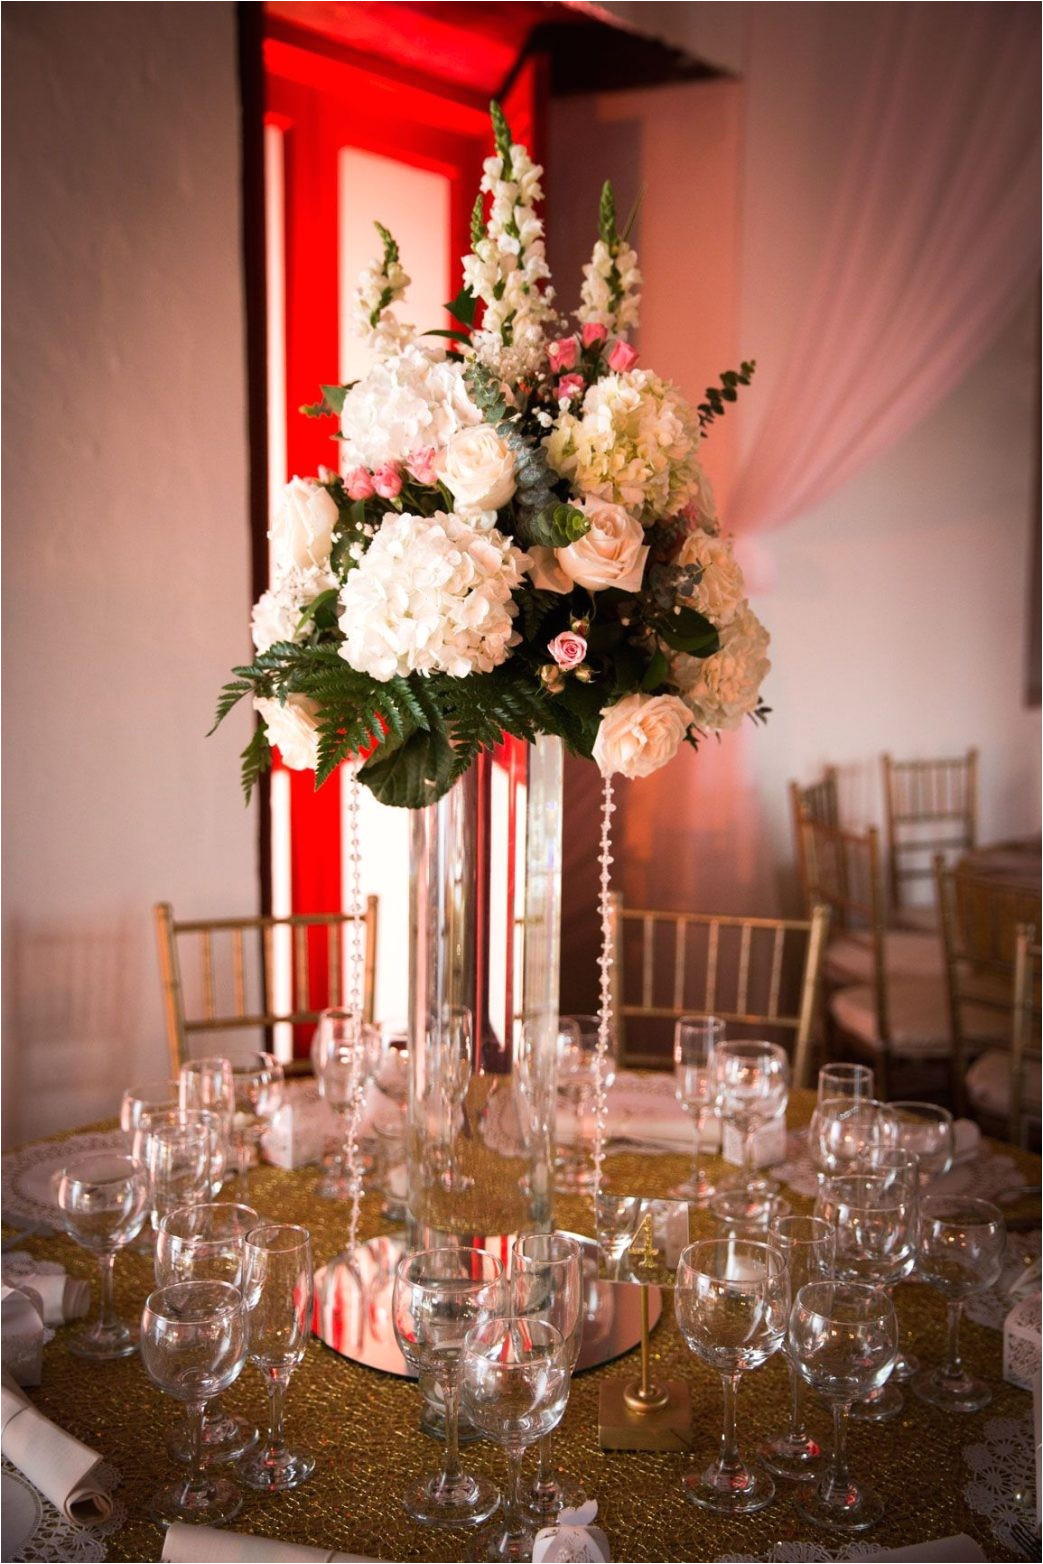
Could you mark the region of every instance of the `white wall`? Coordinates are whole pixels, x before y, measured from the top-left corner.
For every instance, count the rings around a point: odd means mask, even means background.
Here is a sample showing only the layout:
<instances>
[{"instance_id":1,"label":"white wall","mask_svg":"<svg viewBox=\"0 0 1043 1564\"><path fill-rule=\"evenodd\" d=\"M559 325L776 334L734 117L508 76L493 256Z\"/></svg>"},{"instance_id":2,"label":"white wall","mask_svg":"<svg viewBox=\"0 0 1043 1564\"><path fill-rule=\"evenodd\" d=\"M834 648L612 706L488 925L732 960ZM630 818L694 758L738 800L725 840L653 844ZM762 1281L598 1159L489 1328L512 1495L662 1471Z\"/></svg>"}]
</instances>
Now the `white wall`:
<instances>
[{"instance_id":1,"label":"white wall","mask_svg":"<svg viewBox=\"0 0 1043 1564\"><path fill-rule=\"evenodd\" d=\"M245 715L207 741L215 693L229 665L248 654L249 566L235 22L230 4L23 4L4 8L5 259L4 456L4 937L3 1135L6 1143L113 1112L124 1083L161 1071L166 1057L149 908L163 897L188 914L257 909L256 822L238 794L236 756L248 731Z\"/></svg>"}]
</instances>

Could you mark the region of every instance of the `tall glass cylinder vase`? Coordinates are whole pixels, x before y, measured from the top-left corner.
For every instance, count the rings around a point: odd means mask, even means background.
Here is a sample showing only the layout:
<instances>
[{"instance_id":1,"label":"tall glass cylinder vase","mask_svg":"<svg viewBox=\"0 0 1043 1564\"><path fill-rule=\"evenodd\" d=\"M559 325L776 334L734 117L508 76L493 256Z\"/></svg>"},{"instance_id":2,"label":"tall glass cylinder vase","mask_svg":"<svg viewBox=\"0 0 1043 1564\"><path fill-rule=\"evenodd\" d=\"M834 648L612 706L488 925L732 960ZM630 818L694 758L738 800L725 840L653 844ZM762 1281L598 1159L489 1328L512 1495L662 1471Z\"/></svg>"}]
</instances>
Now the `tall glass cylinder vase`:
<instances>
[{"instance_id":1,"label":"tall glass cylinder vase","mask_svg":"<svg viewBox=\"0 0 1043 1564\"><path fill-rule=\"evenodd\" d=\"M411 845L410 1006L410 1084L408 1118L409 1241L414 1249L548 1228L551 1223L559 960L563 750L559 739L543 737L532 745L505 736L495 751L483 754L442 800L414 814Z\"/></svg>"}]
</instances>

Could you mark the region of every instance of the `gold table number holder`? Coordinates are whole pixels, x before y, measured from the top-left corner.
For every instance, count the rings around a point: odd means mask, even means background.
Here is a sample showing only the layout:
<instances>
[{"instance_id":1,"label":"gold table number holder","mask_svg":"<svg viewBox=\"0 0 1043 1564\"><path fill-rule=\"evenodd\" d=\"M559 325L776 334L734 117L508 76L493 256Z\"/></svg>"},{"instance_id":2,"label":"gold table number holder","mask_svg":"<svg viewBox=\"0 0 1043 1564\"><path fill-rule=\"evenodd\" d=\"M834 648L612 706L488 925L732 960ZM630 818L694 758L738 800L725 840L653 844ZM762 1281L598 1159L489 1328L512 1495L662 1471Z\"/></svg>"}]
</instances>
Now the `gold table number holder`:
<instances>
[{"instance_id":1,"label":"gold table number holder","mask_svg":"<svg viewBox=\"0 0 1043 1564\"><path fill-rule=\"evenodd\" d=\"M691 1446L691 1413L689 1387L682 1381L655 1382L651 1373L649 1283L639 1279L641 1297L640 1375L635 1378L613 1378L602 1383L599 1401L599 1442L602 1449L663 1452L688 1450ZM653 1244L650 1213L640 1227L630 1250L631 1269L653 1266L660 1254Z\"/></svg>"}]
</instances>

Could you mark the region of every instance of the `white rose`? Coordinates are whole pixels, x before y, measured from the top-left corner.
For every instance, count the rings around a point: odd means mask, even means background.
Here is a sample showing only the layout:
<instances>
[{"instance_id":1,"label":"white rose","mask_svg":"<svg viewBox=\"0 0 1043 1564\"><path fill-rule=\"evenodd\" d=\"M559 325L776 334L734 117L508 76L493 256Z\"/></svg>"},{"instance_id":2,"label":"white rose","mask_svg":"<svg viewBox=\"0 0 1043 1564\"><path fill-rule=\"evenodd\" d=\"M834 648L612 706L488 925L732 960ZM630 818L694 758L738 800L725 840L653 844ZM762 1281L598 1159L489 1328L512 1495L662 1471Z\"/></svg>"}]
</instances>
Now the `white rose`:
<instances>
[{"instance_id":1,"label":"white rose","mask_svg":"<svg viewBox=\"0 0 1043 1564\"><path fill-rule=\"evenodd\" d=\"M560 568L573 582L593 592L612 586L623 591L639 591L649 548L644 543L644 530L641 524L621 506L589 497L575 506L590 519L590 530L573 544L555 551Z\"/></svg>"},{"instance_id":2,"label":"white rose","mask_svg":"<svg viewBox=\"0 0 1043 1564\"><path fill-rule=\"evenodd\" d=\"M255 698L253 704L264 721L269 742L278 748L283 762L290 770L314 770L317 764L318 741L317 722L319 707L307 697L297 694L290 694L284 703L274 698Z\"/></svg>"},{"instance_id":3,"label":"white rose","mask_svg":"<svg viewBox=\"0 0 1043 1564\"><path fill-rule=\"evenodd\" d=\"M325 488L311 480L294 477L282 492L273 519L269 536L275 547L274 567L277 572L295 566L303 570L315 567L324 568L329 561L333 531L338 518L338 510L335 502Z\"/></svg>"},{"instance_id":4,"label":"white rose","mask_svg":"<svg viewBox=\"0 0 1043 1564\"><path fill-rule=\"evenodd\" d=\"M703 531L694 531L686 537L676 561L679 566L699 566L702 571L701 579L689 598L684 599L719 627L729 625L744 604L745 582L741 568L733 557L731 542Z\"/></svg>"},{"instance_id":5,"label":"white rose","mask_svg":"<svg viewBox=\"0 0 1043 1564\"><path fill-rule=\"evenodd\" d=\"M509 446L491 425L482 424L460 430L451 437L440 464L440 476L455 498L457 512L476 510L496 511L510 500L516 489L514 458Z\"/></svg>"},{"instance_id":6,"label":"white rose","mask_svg":"<svg viewBox=\"0 0 1043 1564\"><path fill-rule=\"evenodd\" d=\"M692 714L681 698L670 695L650 696L635 692L605 709L593 750L593 757L605 777L617 772L628 778L644 777L659 769L675 755L692 721Z\"/></svg>"}]
</instances>

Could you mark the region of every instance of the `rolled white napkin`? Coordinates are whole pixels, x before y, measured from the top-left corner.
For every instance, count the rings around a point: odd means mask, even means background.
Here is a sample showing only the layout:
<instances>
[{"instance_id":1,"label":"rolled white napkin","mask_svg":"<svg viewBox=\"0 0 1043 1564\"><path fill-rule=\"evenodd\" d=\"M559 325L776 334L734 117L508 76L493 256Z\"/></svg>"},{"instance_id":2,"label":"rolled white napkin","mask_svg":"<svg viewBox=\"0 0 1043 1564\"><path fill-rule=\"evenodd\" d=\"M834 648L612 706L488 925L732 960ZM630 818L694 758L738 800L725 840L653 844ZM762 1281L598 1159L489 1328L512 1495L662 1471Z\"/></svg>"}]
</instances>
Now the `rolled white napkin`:
<instances>
[{"instance_id":1,"label":"rolled white napkin","mask_svg":"<svg viewBox=\"0 0 1043 1564\"><path fill-rule=\"evenodd\" d=\"M987 1557L977 1542L966 1534L957 1534L946 1538L923 1542L892 1550L886 1550L864 1555L866 1559L881 1561L922 1561L926 1564L969 1564L973 1561L984 1561Z\"/></svg>"},{"instance_id":2,"label":"rolled white napkin","mask_svg":"<svg viewBox=\"0 0 1043 1564\"><path fill-rule=\"evenodd\" d=\"M94 1476L103 1458L51 1421L31 1403L8 1373L3 1371L0 1398L0 1447L4 1456L74 1525L85 1526L107 1520L112 1510L111 1498Z\"/></svg>"},{"instance_id":3,"label":"rolled white napkin","mask_svg":"<svg viewBox=\"0 0 1043 1564\"><path fill-rule=\"evenodd\" d=\"M374 1564L367 1556L345 1553L227 1530L186 1523L174 1523L168 1526L160 1559L171 1564L299 1564L315 1561L319 1564Z\"/></svg>"},{"instance_id":4,"label":"rolled white napkin","mask_svg":"<svg viewBox=\"0 0 1043 1564\"><path fill-rule=\"evenodd\" d=\"M30 1294L40 1302L43 1322L48 1326L57 1326L85 1316L89 1312L91 1294L90 1285L86 1280L68 1277L61 1266L48 1262L37 1262L28 1252L14 1251L4 1257L2 1271L3 1283Z\"/></svg>"},{"instance_id":5,"label":"rolled white napkin","mask_svg":"<svg viewBox=\"0 0 1043 1564\"><path fill-rule=\"evenodd\" d=\"M3 1368L19 1385L28 1386L40 1385L42 1376L42 1351L46 1340L53 1334L45 1330L41 1307L26 1292L10 1287L5 1283L0 1286L0 1358Z\"/></svg>"}]
</instances>

